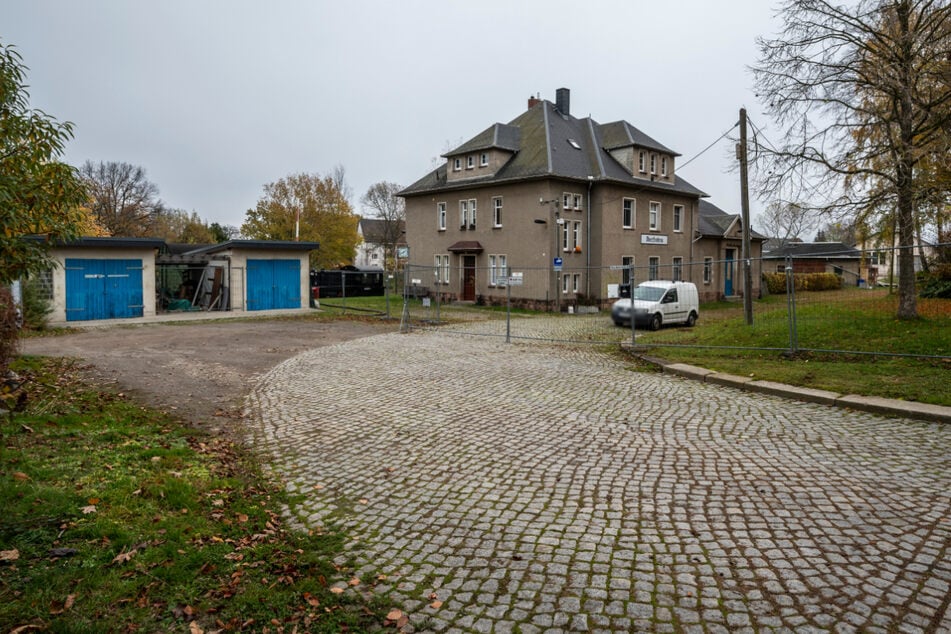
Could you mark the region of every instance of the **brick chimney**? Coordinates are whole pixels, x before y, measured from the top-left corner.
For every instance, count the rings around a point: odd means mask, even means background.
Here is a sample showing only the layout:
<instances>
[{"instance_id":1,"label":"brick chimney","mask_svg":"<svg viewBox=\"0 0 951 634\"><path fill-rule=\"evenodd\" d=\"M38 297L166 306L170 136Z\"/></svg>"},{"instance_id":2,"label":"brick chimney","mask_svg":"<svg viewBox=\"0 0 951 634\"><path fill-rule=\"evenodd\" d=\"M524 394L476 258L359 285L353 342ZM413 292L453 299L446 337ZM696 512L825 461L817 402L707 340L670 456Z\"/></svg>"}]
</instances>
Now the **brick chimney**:
<instances>
[{"instance_id":1,"label":"brick chimney","mask_svg":"<svg viewBox=\"0 0 951 634\"><path fill-rule=\"evenodd\" d=\"M532 108L541 102L540 96L530 96L528 99L528 109Z\"/></svg>"},{"instance_id":2,"label":"brick chimney","mask_svg":"<svg viewBox=\"0 0 951 634\"><path fill-rule=\"evenodd\" d=\"M570 90L567 88L560 88L556 90L556 108L561 114L566 116L570 115Z\"/></svg>"}]
</instances>

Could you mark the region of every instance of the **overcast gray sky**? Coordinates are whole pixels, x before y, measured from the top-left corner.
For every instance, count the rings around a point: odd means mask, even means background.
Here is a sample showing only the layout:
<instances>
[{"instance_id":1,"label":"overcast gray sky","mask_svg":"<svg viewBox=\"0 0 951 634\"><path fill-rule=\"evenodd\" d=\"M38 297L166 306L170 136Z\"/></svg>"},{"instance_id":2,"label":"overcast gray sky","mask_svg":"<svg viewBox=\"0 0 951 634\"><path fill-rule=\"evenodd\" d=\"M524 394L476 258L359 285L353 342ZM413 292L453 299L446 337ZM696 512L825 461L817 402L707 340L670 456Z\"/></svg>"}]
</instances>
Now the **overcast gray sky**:
<instances>
[{"instance_id":1,"label":"overcast gray sky","mask_svg":"<svg viewBox=\"0 0 951 634\"><path fill-rule=\"evenodd\" d=\"M496 122L507 122L523 112L532 93L554 102L556 88L570 88L572 114L605 122L624 119L682 155L681 163L699 153L737 121L739 108L746 105L754 122L769 129L753 93L747 66L756 62L755 36L775 34L779 24L769 0L588 0L371 1L367 0L4 0L0 6L0 39L17 46L27 64L32 106L77 126L65 160L77 166L86 160L127 162L144 167L168 206L197 212L206 220L239 226L267 183L296 172L329 174L338 163L345 168L355 210L360 213L359 197L375 182L385 180L408 185L433 168L433 158ZM729 211L739 213L739 186L732 143L723 141L678 173L711 195L711 201Z\"/></svg>"}]
</instances>

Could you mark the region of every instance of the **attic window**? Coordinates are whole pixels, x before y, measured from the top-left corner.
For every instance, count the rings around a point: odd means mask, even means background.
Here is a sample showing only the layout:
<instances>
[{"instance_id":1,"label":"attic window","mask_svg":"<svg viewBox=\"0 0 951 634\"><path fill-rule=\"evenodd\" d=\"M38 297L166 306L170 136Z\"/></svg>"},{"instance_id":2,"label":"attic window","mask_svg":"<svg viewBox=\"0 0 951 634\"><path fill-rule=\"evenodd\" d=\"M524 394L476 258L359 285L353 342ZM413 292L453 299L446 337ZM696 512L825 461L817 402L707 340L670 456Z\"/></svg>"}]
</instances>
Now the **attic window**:
<instances>
[{"instance_id":1,"label":"attic window","mask_svg":"<svg viewBox=\"0 0 951 634\"><path fill-rule=\"evenodd\" d=\"M570 139L567 140L572 147L578 150L581 150L581 146L578 143L578 142L573 139L568 138Z\"/></svg>"}]
</instances>

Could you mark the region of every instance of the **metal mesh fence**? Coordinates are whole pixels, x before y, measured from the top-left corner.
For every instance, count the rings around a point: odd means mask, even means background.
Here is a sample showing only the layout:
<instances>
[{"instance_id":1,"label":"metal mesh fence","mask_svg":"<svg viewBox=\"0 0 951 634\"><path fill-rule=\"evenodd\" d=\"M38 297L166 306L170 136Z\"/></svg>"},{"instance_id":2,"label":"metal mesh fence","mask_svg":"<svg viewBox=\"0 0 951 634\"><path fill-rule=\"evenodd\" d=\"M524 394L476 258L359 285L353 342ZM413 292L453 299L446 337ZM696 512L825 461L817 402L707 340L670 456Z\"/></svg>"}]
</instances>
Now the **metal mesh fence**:
<instances>
[{"instance_id":1,"label":"metal mesh fence","mask_svg":"<svg viewBox=\"0 0 951 634\"><path fill-rule=\"evenodd\" d=\"M604 267L567 268L520 268L517 262L497 262L492 266L462 268L408 266L401 277L402 330L437 328L446 332L519 340L538 340L571 343L711 347L789 351L812 351L938 357L951 357L948 334L951 323L951 299L918 297L918 312L936 335L923 344L921 337L902 338L902 322L898 321L897 249L863 250L819 247L799 255L778 255L749 262L753 290L748 308L742 295L747 261L707 258L697 261L633 266L628 263ZM655 332L644 323L616 325L611 310L617 300L627 301L630 289L647 280L676 280L694 283L699 295L699 322L695 329L684 325L668 325ZM938 270L949 245L937 245L928 256ZM916 253L915 268L928 260Z\"/></svg>"}]
</instances>

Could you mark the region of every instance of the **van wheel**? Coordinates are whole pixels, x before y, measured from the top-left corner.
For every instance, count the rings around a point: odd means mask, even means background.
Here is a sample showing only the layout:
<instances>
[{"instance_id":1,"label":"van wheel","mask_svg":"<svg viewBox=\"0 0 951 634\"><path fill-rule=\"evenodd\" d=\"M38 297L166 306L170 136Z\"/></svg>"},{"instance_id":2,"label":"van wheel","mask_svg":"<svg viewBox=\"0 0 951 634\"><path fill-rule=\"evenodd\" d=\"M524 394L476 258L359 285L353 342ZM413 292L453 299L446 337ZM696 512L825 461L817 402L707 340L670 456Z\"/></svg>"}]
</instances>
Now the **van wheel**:
<instances>
[{"instance_id":1,"label":"van wheel","mask_svg":"<svg viewBox=\"0 0 951 634\"><path fill-rule=\"evenodd\" d=\"M686 323L687 328L688 327L693 327L696 323L698 318L696 313L695 312L691 312L688 316Z\"/></svg>"},{"instance_id":2,"label":"van wheel","mask_svg":"<svg viewBox=\"0 0 951 634\"><path fill-rule=\"evenodd\" d=\"M662 324L662 318L660 314L655 314L651 319L649 325L650 330L655 331L659 330Z\"/></svg>"}]
</instances>

